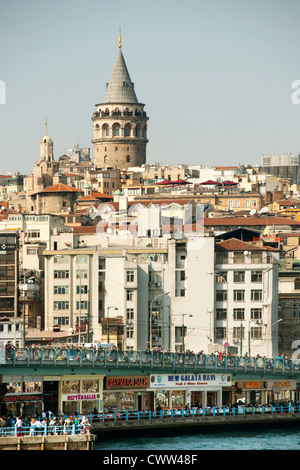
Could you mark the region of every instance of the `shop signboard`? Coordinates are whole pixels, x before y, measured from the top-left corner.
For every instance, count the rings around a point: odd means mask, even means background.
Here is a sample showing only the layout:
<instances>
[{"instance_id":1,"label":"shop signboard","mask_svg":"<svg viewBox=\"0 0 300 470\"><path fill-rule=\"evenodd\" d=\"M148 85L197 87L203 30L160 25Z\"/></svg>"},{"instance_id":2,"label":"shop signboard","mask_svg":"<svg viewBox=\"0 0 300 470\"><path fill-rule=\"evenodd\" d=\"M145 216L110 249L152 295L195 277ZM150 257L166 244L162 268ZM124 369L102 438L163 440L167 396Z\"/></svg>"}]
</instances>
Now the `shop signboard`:
<instances>
[{"instance_id":1,"label":"shop signboard","mask_svg":"<svg viewBox=\"0 0 300 470\"><path fill-rule=\"evenodd\" d=\"M98 394L78 394L74 395L67 395L66 400L68 401L72 401L89 400L95 400L100 398L100 395Z\"/></svg>"},{"instance_id":2,"label":"shop signboard","mask_svg":"<svg viewBox=\"0 0 300 470\"><path fill-rule=\"evenodd\" d=\"M155 374L151 375L150 380L150 388L169 388L194 387L196 386L200 388L202 387L215 386L224 386L231 387L231 375L225 374L208 374Z\"/></svg>"},{"instance_id":3,"label":"shop signboard","mask_svg":"<svg viewBox=\"0 0 300 470\"><path fill-rule=\"evenodd\" d=\"M145 389L149 387L149 376L113 376L109 377L110 376L106 377L106 388L107 390L118 389Z\"/></svg>"},{"instance_id":4,"label":"shop signboard","mask_svg":"<svg viewBox=\"0 0 300 470\"><path fill-rule=\"evenodd\" d=\"M13 395L6 395L3 397L3 401L6 403L17 402L22 402L35 401L42 400L42 396L41 394L37 395L27 395L25 394L21 395L15 394Z\"/></svg>"},{"instance_id":5,"label":"shop signboard","mask_svg":"<svg viewBox=\"0 0 300 470\"><path fill-rule=\"evenodd\" d=\"M273 381L268 381L269 387L269 389L273 389L274 392L278 392L286 390L296 390L297 386L297 381L295 380L271 380Z\"/></svg>"}]
</instances>

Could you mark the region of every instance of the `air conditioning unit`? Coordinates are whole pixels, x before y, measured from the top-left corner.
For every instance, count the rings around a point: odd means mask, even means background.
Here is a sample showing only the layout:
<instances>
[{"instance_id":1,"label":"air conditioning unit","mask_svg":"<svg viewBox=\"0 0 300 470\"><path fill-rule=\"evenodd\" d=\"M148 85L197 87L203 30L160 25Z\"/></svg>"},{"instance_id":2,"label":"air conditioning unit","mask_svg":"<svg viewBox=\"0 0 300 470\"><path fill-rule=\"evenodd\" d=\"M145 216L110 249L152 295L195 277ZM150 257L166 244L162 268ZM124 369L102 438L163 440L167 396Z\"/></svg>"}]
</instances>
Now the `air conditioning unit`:
<instances>
[{"instance_id":1,"label":"air conditioning unit","mask_svg":"<svg viewBox=\"0 0 300 470\"><path fill-rule=\"evenodd\" d=\"M156 319L152 319L152 324L156 325L158 322L158 320Z\"/></svg>"},{"instance_id":2,"label":"air conditioning unit","mask_svg":"<svg viewBox=\"0 0 300 470\"><path fill-rule=\"evenodd\" d=\"M156 300L156 305L161 305L161 301L160 300Z\"/></svg>"},{"instance_id":3,"label":"air conditioning unit","mask_svg":"<svg viewBox=\"0 0 300 470\"><path fill-rule=\"evenodd\" d=\"M152 336L152 341L158 341L158 337L156 336Z\"/></svg>"},{"instance_id":4,"label":"air conditioning unit","mask_svg":"<svg viewBox=\"0 0 300 470\"><path fill-rule=\"evenodd\" d=\"M158 282L156 284L155 282L155 287L160 287L161 284Z\"/></svg>"}]
</instances>

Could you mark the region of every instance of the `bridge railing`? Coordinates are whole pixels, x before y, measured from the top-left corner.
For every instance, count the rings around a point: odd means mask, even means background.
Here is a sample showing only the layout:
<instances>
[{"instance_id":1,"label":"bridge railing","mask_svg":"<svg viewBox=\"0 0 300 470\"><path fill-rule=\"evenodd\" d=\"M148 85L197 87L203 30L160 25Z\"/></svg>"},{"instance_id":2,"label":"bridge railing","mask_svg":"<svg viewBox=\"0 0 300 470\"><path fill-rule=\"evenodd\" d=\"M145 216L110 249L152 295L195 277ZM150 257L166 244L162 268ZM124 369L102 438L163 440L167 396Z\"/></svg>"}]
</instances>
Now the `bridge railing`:
<instances>
[{"instance_id":1,"label":"bridge railing","mask_svg":"<svg viewBox=\"0 0 300 470\"><path fill-rule=\"evenodd\" d=\"M0 427L0 437L6 437L11 436L15 437L24 436L37 436L42 435L46 436L53 435L71 435L84 434L88 432L84 425L78 424L74 424L69 426L63 425L46 425L42 427L35 428L31 426L22 426L22 428L18 428L14 425L9 427Z\"/></svg>"},{"instance_id":2,"label":"bridge railing","mask_svg":"<svg viewBox=\"0 0 300 470\"><path fill-rule=\"evenodd\" d=\"M170 418L182 418L202 416L226 416L230 415L237 416L243 415L272 414L296 414L300 413L300 405L290 405L275 404L277 405L241 406L236 406L230 407L226 406L222 407L213 407L193 409L188 410L182 409L169 409L157 411L109 411L90 416L90 423L100 422L101 423L117 421L129 421L150 420Z\"/></svg>"},{"instance_id":3,"label":"bridge railing","mask_svg":"<svg viewBox=\"0 0 300 470\"><path fill-rule=\"evenodd\" d=\"M16 365L53 365L72 366L76 365L83 366L92 366L132 368L170 369L175 367L179 369L193 368L199 370L226 370L231 371L235 370L256 371L278 373L290 372L291 373L300 373L300 364L292 359L239 356L222 355L195 353L166 352L158 351L120 351L115 349L111 350L79 349L57 347L59 348L35 348L13 349L6 352L5 360L1 360L2 364L6 363Z\"/></svg>"}]
</instances>

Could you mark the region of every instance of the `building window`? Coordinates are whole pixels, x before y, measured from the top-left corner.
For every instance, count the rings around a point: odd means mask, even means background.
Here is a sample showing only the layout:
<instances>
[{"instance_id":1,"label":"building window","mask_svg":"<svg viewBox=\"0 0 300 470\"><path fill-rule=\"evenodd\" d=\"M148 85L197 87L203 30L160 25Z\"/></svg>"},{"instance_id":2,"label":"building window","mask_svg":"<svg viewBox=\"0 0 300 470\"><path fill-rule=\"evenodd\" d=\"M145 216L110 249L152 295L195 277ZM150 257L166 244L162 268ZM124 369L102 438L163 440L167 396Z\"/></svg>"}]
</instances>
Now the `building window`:
<instances>
[{"instance_id":1,"label":"building window","mask_svg":"<svg viewBox=\"0 0 300 470\"><path fill-rule=\"evenodd\" d=\"M78 279L82 278L80 279L87 279L88 275L88 271L86 270L77 270L76 273L76 278Z\"/></svg>"},{"instance_id":2,"label":"building window","mask_svg":"<svg viewBox=\"0 0 300 470\"><path fill-rule=\"evenodd\" d=\"M262 253L251 253L251 263L255 264L259 264L262 263Z\"/></svg>"},{"instance_id":3,"label":"building window","mask_svg":"<svg viewBox=\"0 0 300 470\"><path fill-rule=\"evenodd\" d=\"M251 339L262 339L262 328L260 327L251 327L250 333Z\"/></svg>"},{"instance_id":4,"label":"building window","mask_svg":"<svg viewBox=\"0 0 300 470\"><path fill-rule=\"evenodd\" d=\"M88 301L84 300L85 301L76 301L76 310L83 309L85 309L85 311L88 307Z\"/></svg>"},{"instance_id":5,"label":"building window","mask_svg":"<svg viewBox=\"0 0 300 470\"><path fill-rule=\"evenodd\" d=\"M126 330L126 338L129 339L135 338L134 337L134 328L130 327L127 327Z\"/></svg>"},{"instance_id":6,"label":"building window","mask_svg":"<svg viewBox=\"0 0 300 470\"><path fill-rule=\"evenodd\" d=\"M54 279L69 279L69 270L54 270Z\"/></svg>"},{"instance_id":7,"label":"building window","mask_svg":"<svg viewBox=\"0 0 300 470\"><path fill-rule=\"evenodd\" d=\"M233 293L233 300L236 301L244 301L245 299L245 291L243 290L234 290Z\"/></svg>"},{"instance_id":8,"label":"building window","mask_svg":"<svg viewBox=\"0 0 300 470\"><path fill-rule=\"evenodd\" d=\"M216 301L227 301L227 290L217 290L216 293Z\"/></svg>"},{"instance_id":9,"label":"building window","mask_svg":"<svg viewBox=\"0 0 300 470\"><path fill-rule=\"evenodd\" d=\"M88 261L88 255L77 255L76 258L76 262L79 263L87 263Z\"/></svg>"},{"instance_id":10,"label":"building window","mask_svg":"<svg viewBox=\"0 0 300 470\"><path fill-rule=\"evenodd\" d=\"M254 301L261 301L262 299L262 290L251 290L251 300Z\"/></svg>"},{"instance_id":11,"label":"building window","mask_svg":"<svg viewBox=\"0 0 300 470\"><path fill-rule=\"evenodd\" d=\"M300 279L295 279L294 288L296 290L300 290Z\"/></svg>"},{"instance_id":12,"label":"building window","mask_svg":"<svg viewBox=\"0 0 300 470\"><path fill-rule=\"evenodd\" d=\"M27 248L26 252L28 256L29 255L33 255L37 254L37 249L35 248Z\"/></svg>"},{"instance_id":13,"label":"building window","mask_svg":"<svg viewBox=\"0 0 300 470\"><path fill-rule=\"evenodd\" d=\"M132 290L127 290L126 293L126 297L127 301L133 301L134 299L134 291Z\"/></svg>"},{"instance_id":14,"label":"building window","mask_svg":"<svg viewBox=\"0 0 300 470\"><path fill-rule=\"evenodd\" d=\"M226 337L226 328L224 327L217 327L215 331L216 331L216 339L225 339Z\"/></svg>"},{"instance_id":15,"label":"building window","mask_svg":"<svg viewBox=\"0 0 300 470\"><path fill-rule=\"evenodd\" d=\"M296 304L293 304L292 309L292 318L297 319L300 317L300 306Z\"/></svg>"},{"instance_id":16,"label":"building window","mask_svg":"<svg viewBox=\"0 0 300 470\"><path fill-rule=\"evenodd\" d=\"M40 230L34 229L29 229L26 234L27 237L32 238L40 238Z\"/></svg>"},{"instance_id":17,"label":"building window","mask_svg":"<svg viewBox=\"0 0 300 470\"><path fill-rule=\"evenodd\" d=\"M106 154L104 157L104 163L108 163L108 157Z\"/></svg>"},{"instance_id":18,"label":"building window","mask_svg":"<svg viewBox=\"0 0 300 470\"><path fill-rule=\"evenodd\" d=\"M62 326L67 325L65 326L69 325L69 317L54 317L54 325L60 325Z\"/></svg>"},{"instance_id":19,"label":"building window","mask_svg":"<svg viewBox=\"0 0 300 470\"><path fill-rule=\"evenodd\" d=\"M53 259L54 263L61 264L69 263L69 256L67 255L58 255L53 257L55 258Z\"/></svg>"},{"instance_id":20,"label":"building window","mask_svg":"<svg viewBox=\"0 0 300 470\"><path fill-rule=\"evenodd\" d=\"M251 282L261 283L262 281L262 271L251 271Z\"/></svg>"},{"instance_id":21,"label":"building window","mask_svg":"<svg viewBox=\"0 0 300 470\"><path fill-rule=\"evenodd\" d=\"M130 270L129 270L127 271L126 272L126 278L127 282L134 282L134 271Z\"/></svg>"},{"instance_id":22,"label":"building window","mask_svg":"<svg viewBox=\"0 0 300 470\"><path fill-rule=\"evenodd\" d=\"M59 294L64 295L69 294L69 286L65 286L61 285L63 286L54 286L54 294Z\"/></svg>"},{"instance_id":23,"label":"building window","mask_svg":"<svg viewBox=\"0 0 300 470\"><path fill-rule=\"evenodd\" d=\"M244 327L234 327L233 330L233 335L234 341L241 340L239 339L244 339L244 329L245 331Z\"/></svg>"},{"instance_id":24,"label":"building window","mask_svg":"<svg viewBox=\"0 0 300 470\"><path fill-rule=\"evenodd\" d=\"M233 319L236 320L244 320L244 316L245 310L244 308L234 308L233 311Z\"/></svg>"},{"instance_id":25,"label":"building window","mask_svg":"<svg viewBox=\"0 0 300 470\"><path fill-rule=\"evenodd\" d=\"M236 283L244 283L245 281L245 272L243 271L234 271L234 276L233 276L235 284Z\"/></svg>"},{"instance_id":26,"label":"building window","mask_svg":"<svg viewBox=\"0 0 300 470\"><path fill-rule=\"evenodd\" d=\"M216 309L216 320L225 320L227 317L227 309L221 308L220 309Z\"/></svg>"},{"instance_id":27,"label":"building window","mask_svg":"<svg viewBox=\"0 0 300 470\"><path fill-rule=\"evenodd\" d=\"M54 310L68 310L69 308L69 301L54 301Z\"/></svg>"},{"instance_id":28,"label":"building window","mask_svg":"<svg viewBox=\"0 0 300 470\"><path fill-rule=\"evenodd\" d=\"M77 285L76 288L76 293L78 294L82 293L80 294L87 294L88 292L88 286L86 285Z\"/></svg>"},{"instance_id":29,"label":"building window","mask_svg":"<svg viewBox=\"0 0 300 470\"><path fill-rule=\"evenodd\" d=\"M221 271L216 273L216 282L221 283L227 283L227 272L225 271Z\"/></svg>"},{"instance_id":30,"label":"building window","mask_svg":"<svg viewBox=\"0 0 300 470\"><path fill-rule=\"evenodd\" d=\"M251 308L251 320L261 320L262 318L262 309L260 308Z\"/></svg>"},{"instance_id":31,"label":"building window","mask_svg":"<svg viewBox=\"0 0 300 470\"><path fill-rule=\"evenodd\" d=\"M127 155L126 158L126 162L130 162L130 155Z\"/></svg>"},{"instance_id":32,"label":"building window","mask_svg":"<svg viewBox=\"0 0 300 470\"><path fill-rule=\"evenodd\" d=\"M126 313L126 319L129 320L133 320L134 318L134 309L132 308L127 308Z\"/></svg>"}]
</instances>

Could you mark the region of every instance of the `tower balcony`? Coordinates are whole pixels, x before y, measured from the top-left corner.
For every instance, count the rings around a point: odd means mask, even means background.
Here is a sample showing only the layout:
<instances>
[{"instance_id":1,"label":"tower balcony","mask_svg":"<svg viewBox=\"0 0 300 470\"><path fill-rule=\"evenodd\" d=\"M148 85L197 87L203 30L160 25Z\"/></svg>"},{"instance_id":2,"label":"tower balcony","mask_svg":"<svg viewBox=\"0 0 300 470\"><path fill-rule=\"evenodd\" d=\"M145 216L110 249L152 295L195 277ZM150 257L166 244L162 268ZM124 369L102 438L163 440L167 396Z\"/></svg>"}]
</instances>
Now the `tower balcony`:
<instances>
[{"instance_id":1,"label":"tower balcony","mask_svg":"<svg viewBox=\"0 0 300 470\"><path fill-rule=\"evenodd\" d=\"M136 117L141 118L146 118L148 119L147 113L144 111L130 110L126 111L101 111L100 112L96 111L93 113L92 120L95 120L101 118L123 118L132 118Z\"/></svg>"}]
</instances>

